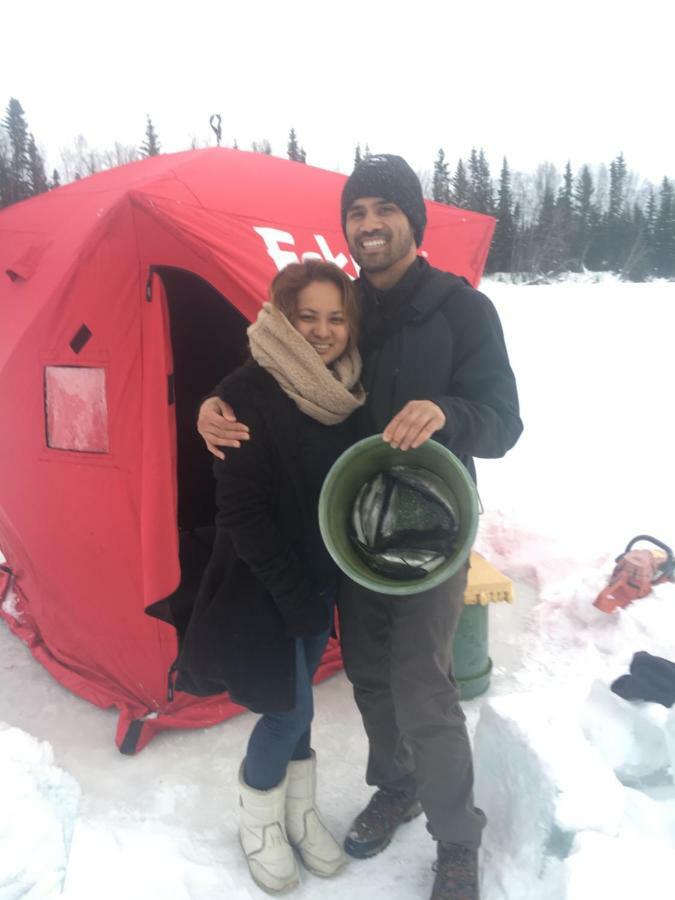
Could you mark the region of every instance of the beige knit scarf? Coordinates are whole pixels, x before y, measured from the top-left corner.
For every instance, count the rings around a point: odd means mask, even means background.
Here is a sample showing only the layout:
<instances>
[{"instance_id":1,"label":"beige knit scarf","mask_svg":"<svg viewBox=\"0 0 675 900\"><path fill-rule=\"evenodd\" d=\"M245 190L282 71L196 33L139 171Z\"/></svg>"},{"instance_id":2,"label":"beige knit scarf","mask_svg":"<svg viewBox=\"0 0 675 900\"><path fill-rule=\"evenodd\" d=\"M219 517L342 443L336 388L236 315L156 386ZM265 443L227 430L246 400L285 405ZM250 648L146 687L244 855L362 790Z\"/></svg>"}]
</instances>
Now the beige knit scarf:
<instances>
[{"instance_id":1,"label":"beige knit scarf","mask_svg":"<svg viewBox=\"0 0 675 900\"><path fill-rule=\"evenodd\" d=\"M301 411L323 424L332 425L341 422L365 402L365 393L359 381L362 365L358 350L353 346L330 366L326 366L311 345L294 327L282 312L269 302L265 302L255 322L247 330L252 355L258 364L270 372L289 397L294 401Z\"/></svg>"}]
</instances>

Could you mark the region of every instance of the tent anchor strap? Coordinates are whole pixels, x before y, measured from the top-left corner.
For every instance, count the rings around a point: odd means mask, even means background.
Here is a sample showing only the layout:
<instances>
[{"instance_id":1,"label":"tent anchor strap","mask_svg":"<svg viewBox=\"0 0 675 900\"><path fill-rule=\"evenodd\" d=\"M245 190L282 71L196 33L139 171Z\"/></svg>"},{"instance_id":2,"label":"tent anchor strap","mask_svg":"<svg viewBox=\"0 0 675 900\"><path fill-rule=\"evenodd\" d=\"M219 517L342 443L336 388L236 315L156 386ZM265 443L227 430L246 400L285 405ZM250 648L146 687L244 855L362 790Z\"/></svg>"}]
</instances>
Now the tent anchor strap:
<instances>
[{"instance_id":1,"label":"tent anchor strap","mask_svg":"<svg viewBox=\"0 0 675 900\"><path fill-rule=\"evenodd\" d=\"M11 568L5 564L0 564L0 604L3 602L11 589L15 581L15 575Z\"/></svg>"},{"instance_id":2,"label":"tent anchor strap","mask_svg":"<svg viewBox=\"0 0 675 900\"><path fill-rule=\"evenodd\" d=\"M128 755L135 755L143 724L143 719L133 719L130 723L123 739L119 747L120 754Z\"/></svg>"}]
</instances>

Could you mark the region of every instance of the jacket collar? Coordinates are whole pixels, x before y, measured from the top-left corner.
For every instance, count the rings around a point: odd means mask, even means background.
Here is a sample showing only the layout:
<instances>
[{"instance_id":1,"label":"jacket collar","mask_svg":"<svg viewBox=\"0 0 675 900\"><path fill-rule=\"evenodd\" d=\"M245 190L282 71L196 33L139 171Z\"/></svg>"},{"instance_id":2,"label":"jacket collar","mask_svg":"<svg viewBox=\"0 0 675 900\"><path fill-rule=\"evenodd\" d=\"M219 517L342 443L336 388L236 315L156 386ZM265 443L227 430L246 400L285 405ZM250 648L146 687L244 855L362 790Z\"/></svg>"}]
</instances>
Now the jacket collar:
<instances>
[{"instance_id":1,"label":"jacket collar","mask_svg":"<svg viewBox=\"0 0 675 900\"><path fill-rule=\"evenodd\" d=\"M422 257L418 256L401 278L393 287L386 291L379 291L372 286L365 277L361 277L358 282L364 299L366 323L366 333L368 329L368 319L372 317L390 321L394 320L417 321L425 318L437 308L447 295L448 279L452 279L454 283L462 283L462 279L434 268Z\"/></svg>"},{"instance_id":2,"label":"jacket collar","mask_svg":"<svg viewBox=\"0 0 675 900\"><path fill-rule=\"evenodd\" d=\"M428 263L422 257L417 257L396 284L386 290L379 290L372 285L364 275L359 280L359 284L363 293L364 300L367 306L376 307L382 317L386 319L393 317L404 304L409 303L414 296L429 267Z\"/></svg>"}]
</instances>

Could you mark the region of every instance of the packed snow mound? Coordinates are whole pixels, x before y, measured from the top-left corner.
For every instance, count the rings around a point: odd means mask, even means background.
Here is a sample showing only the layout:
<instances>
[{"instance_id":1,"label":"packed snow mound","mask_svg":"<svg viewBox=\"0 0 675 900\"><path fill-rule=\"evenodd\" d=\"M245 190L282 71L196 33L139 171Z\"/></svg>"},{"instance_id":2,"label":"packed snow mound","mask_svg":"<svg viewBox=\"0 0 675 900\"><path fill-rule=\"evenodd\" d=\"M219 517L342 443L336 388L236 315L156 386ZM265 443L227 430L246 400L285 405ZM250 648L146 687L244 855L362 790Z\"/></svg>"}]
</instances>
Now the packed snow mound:
<instances>
[{"instance_id":1,"label":"packed snow mound","mask_svg":"<svg viewBox=\"0 0 675 900\"><path fill-rule=\"evenodd\" d=\"M620 900L642 893L654 900L670 898L673 884L666 878L675 858L675 710L644 701L626 701L610 691L613 680L628 672L633 655L640 650L675 661L675 584L656 585L651 594L612 614L601 613L592 603L612 570L613 559L578 559L574 567L565 548L539 535L530 535L496 521L483 532L483 550L498 566L540 585L540 600L528 616L519 644L522 666L502 679L499 695L483 702L475 734L476 799L487 815L483 860L484 895L492 900L583 900L608 895ZM601 858L612 871L604 878Z\"/></svg>"},{"instance_id":2,"label":"packed snow mound","mask_svg":"<svg viewBox=\"0 0 675 900\"><path fill-rule=\"evenodd\" d=\"M0 900L47 900L60 894L68 863L69 852L80 795L79 786L73 778L55 765L51 746L16 728L0 723L0 844Z\"/></svg>"},{"instance_id":3,"label":"packed snow mound","mask_svg":"<svg viewBox=\"0 0 675 900\"><path fill-rule=\"evenodd\" d=\"M559 900L603 896L636 897L634 886L643 883L647 874L654 889L646 894L653 900L669 897L665 876L675 857L675 798L672 793L659 799L622 784L600 750L582 732L578 708L561 689L498 697L484 703L475 736L476 798L488 818L483 844L484 894L494 900ZM598 879L599 867L592 854L594 848L609 860L615 860L621 873L612 892ZM662 769L665 760L659 749L654 766Z\"/></svg>"},{"instance_id":4,"label":"packed snow mound","mask_svg":"<svg viewBox=\"0 0 675 900\"><path fill-rule=\"evenodd\" d=\"M630 784L652 776L656 776L668 768L670 763L665 726L668 719L668 710L659 704L627 702L612 692L609 686L598 680L592 685L588 700L581 710L580 720L585 736L599 751L604 759L623 783Z\"/></svg>"}]
</instances>

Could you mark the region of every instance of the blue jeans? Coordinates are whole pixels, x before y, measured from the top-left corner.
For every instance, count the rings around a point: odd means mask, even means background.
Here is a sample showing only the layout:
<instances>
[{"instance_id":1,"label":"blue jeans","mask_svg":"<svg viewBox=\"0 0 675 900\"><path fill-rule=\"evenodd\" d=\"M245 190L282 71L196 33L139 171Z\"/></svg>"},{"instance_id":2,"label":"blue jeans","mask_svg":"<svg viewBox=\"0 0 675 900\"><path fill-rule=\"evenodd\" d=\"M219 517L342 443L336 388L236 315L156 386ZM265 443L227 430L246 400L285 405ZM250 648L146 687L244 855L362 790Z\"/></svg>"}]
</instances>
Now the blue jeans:
<instances>
[{"instance_id":1,"label":"blue jeans","mask_svg":"<svg viewBox=\"0 0 675 900\"><path fill-rule=\"evenodd\" d=\"M330 629L322 633L305 639L296 639L296 703L293 709L284 713L264 714L256 724L249 739L245 762L244 777L247 784L257 790L268 790L279 784L285 776L289 761L310 758L311 726L314 711L313 704L312 678L318 667L330 635Z\"/></svg>"}]
</instances>

